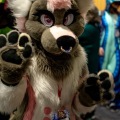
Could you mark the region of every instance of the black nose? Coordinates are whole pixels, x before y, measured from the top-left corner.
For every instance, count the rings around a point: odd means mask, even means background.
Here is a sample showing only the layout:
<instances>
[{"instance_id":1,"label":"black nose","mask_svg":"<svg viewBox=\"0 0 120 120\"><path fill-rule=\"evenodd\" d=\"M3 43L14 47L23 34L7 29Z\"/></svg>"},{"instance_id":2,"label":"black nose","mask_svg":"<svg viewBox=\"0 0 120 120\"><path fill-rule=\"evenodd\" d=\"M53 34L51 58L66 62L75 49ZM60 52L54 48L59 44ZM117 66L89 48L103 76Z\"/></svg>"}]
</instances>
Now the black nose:
<instances>
[{"instance_id":1,"label":"black nose","mask_svg":"<svg viewBox=\"0 0 120 120\"><path fill-rule=\"evenodd\" d=\"M57 44L59 48L65 52L70 52L73 47L75 46L76 42L74 38L70 36L62 36L57 39Z\"/></svg>"}]
</instances>

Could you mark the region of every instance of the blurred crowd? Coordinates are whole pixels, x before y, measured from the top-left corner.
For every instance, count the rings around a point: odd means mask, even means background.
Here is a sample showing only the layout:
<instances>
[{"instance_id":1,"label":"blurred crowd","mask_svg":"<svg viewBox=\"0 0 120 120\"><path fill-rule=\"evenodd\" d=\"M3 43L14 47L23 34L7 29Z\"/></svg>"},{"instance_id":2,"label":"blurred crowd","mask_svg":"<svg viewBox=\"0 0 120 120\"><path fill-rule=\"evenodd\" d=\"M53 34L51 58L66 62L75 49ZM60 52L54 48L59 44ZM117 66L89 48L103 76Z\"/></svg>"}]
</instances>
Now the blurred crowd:
<instances>
[{"instance_id":1,"label":"blurred crowd","mask_svg":"<svg viewBox=\"0 0 120 120\"><path fill-rule=\"evenodd\" d=\"M100 70L105 69L106 69L112 72L114 78L115 88L114 87L115 95L115 99L104 105L104 106L108 108L112 111L116 111L120 110L120 0L106 0L106 7L104 10L100 11L97 6L92 6L94 7L90 10L88 12L86 16L86 22L85 29L82 35L80 36L79 37L79 42L84 48L87 54L88 62L88 66L90 73L94 73L97 74ZM88 113L84 116L83 120L96 120L95 115L94 117L95 110L90 113Z\"/></svg>"}]
</instances>

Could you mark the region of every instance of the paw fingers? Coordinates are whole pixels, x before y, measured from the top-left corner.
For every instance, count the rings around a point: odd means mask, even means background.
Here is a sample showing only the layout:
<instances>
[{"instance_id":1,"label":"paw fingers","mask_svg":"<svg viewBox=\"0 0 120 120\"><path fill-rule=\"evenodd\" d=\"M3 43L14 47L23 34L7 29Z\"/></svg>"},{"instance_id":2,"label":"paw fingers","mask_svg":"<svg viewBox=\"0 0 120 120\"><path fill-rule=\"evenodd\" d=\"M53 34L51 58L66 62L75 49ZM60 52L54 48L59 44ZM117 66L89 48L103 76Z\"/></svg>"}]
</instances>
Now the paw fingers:
<instances>
[{"instance_id":1,"label":"paw fingers","mask_svg":"<svg viewBox=\"0 0 120 120\"><path fill-rule=\"evenodd\" d=\"M18 42L19 32L15 30L13 30L6 35L8 36L2 35L4 34L0 35L0 48L5 47L7 45L16 44Z\"/></svg>"},{"instance_id":2,"label":"paw fingers","mask_svg":"<svg viewBox=\"0 0 120 120\"><path fill-rule=\"evenodd\" d=\"M109 100L113 99L114 96L109 92L107 91L103 93L103 99L105 100Z\"/></svg>"},{"instance_id":3,"label":"paw fingers","mask_svg":"<svg viewBox=\"0 0 120 120\"><path fill-rule=\"evenodd\" d=\"M107 78L106 80L101 83L101 87L106 90L109 90L111 87L111 83L109 79Z\"/></svg>"},{"instance_id":4,"label":"paw fingers","mask_svg":"<svg viewBox=\"0 0 120 120\"><path fill-rule=\"evenodd\" d=\"M19 38L18 44L18 48L19 50L23 50L23 57L25 58L29 58L30 57L32 53L32 49L31 40L30 36L24 33L22 33Z\"/></svg>"},{"instance_id":5,"label":"paw fingers","mask_svg":"<svg viewBox=\"0 0 120 120\"><path fill-rule=\"evenodd\" d=\"M12 44L16 44L18 42L19 32L15 30L12 31L7 34L8 42Z\"/></svg>"},{"instance_id":6,"label":"paw fingers","mask_svg":"<svg viewBox=\"0 0 120 120\"><path fill-rule=\"evenodd\" d=\"M99 73L100 81L104 81L105 79L109 77L109 74L106 72L102 72L100 75Z\"/></svg>"},{"instance_id":7,"label":"paw fingers","mask_svg":"<svg viewBox=\"0 0 120 120\"><path fill-rule=\"evenodd\" d=\"M101 83L100 88L101 86L101 91L104 91L101 93L103 93L101 97L105 100L110 100L114 98L114 82L113 77L111 72L107 70L103 70L98 73L98 74L100 78Z\"/></svg>"},{"instance_id":8,"label":"paw fingers","mask_svg":"<svg viewBox=\"0 0 120 120\"><path fill-rule=\"evenodd\" d=\"M25 49L23 52L23 57L25 58L29 58L30 57L32 53L32 49L31 46L27 45L26 44Z\"/></svg>"},{"instance_id":9,"label":"paw fingers","mask_svg":"<svg viewBox=\"0 0 120 120\"><path fill-rule=\"evenodd\" d=\"M88 78L87 79L86 83L85 84L85 92L95 101L99 101L100 99L100 86L98 82L99 78L98 76L94 74L90 74Z\"/></svg>"},{"instance_id":10,"label":"paw fingers","mask_svg":"<svg viewBox=\"0 0 120 120\"><path fill-rule=\"evenodd\" d=\"M98 84L97 83L97 81L99 78L97 75L91 74L87 80L87 84L90 85Z\"/></svg>"},{"instance_id":11,"label":"paw fingers","mask_svg":"<svg viewBox=\"0 0 120 120\"><path fill-rule=\"evenodd\" d=\"M113 91L114 85L114 81L113 76L111 72L107 70L103 70L99 72L98 75L100 78L101 83L101 87L106 90L108 90L112 89Z\"/></svg>"},{"instance_id":12,"label":"paw fingers","mask_svg":"<svg viewBox=\"0 0 120 120\"><path fill-rule=\"evenodd\" d=\"M0 35L0 48L4 47L6 45L7 41L6 36L4 35Z\"/></svg>"},{"instance_id":13,"label":"paw fingers","mask_svg":"<svg viewBox=\"0 0 120 120\"><path fill-rule=\"evenodd\" d=\"M96 75L92 74L88 77L86 82L85 85L85 91L94 101L98 101L105 100L105 101L110 100L114 97L114 94L112 94L113 89L112 85L113 87L113 83L112 81L114 80L112 80L110 75L112 75L106 71L107 72L101 72L100 74Z\"/></svg>"},{"instance_id":14,"label":"paw fingers","mask_svg":"<svg viewBox=\"0 0 120 120\"><path fill-rule=\"evenodd\" d=\"M14 30L10 32L7 34L7 38L5 35L0 35L0 47L2 48L1 51L0 56L3 61L14 64L20 65L26 61L32 54L33 49L32 51L31 39L29 35L25 33L21 33L21 35L18 31Z\"/></svg>"},{"instance_id":15,"label":"paw fingers","mask_svg":"<svg viewBox=\"0 0 120 120\"><path fill-rule=\"evenodd\" d=\"M30 40L29 36L27 34L23 33L22 33L19 38L19 44L18 42L19 47L25 47L26 43L28 43Z\"/></svg>"}]
</instances>

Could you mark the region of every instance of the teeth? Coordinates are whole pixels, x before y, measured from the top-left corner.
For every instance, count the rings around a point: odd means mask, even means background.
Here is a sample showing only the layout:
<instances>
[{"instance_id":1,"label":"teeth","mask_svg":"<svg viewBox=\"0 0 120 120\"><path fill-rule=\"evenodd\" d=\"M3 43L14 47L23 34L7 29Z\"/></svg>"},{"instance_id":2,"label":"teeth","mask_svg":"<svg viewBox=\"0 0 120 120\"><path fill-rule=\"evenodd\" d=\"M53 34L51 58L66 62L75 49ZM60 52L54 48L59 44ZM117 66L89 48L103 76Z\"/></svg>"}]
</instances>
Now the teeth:
<instances>
[{"instance_id":1,"label":"teeth","mask_svg":"<svg viewBox=\"0 0 120 120\"><path fill-rule=\"evenodd\" d=\"M70 53L72 51L72 47L69 48L69 50L65 50L61 45L61 51L66 53Z\"/></svg>"}]
</instances>

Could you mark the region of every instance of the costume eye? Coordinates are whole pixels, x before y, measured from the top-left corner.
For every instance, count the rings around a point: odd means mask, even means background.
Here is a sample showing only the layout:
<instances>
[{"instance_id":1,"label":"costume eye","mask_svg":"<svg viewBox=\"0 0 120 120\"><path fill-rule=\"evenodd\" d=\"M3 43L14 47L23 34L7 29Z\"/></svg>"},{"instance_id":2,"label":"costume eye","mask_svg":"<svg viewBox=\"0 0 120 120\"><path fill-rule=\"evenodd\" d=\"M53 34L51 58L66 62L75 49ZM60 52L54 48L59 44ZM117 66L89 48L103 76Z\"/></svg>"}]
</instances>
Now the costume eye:
<instances>
[{"instance_id":1,"label":"costume eye","mask_svg":"<svg viewBox=\"0 0 120 120\"><path fill-rule=\"evenodd\" d=\"M49 27L53 26L54 22L52 18L49 16L45 14L42 14L40 17L40 19L41 23L48 27Z\"/></svg>"},{"instance_id":2,"label":"costume eye","mask_svg":"<svg viewBox=\"0 0 120 120\"><path fill-rule=\"evenodd\" d=\"M63 22L64 25L67 26L71 25L73 23L74 19L74 15L71 13L69 14L67 14L64 19Z\"/></svg>"}]
</instances>

